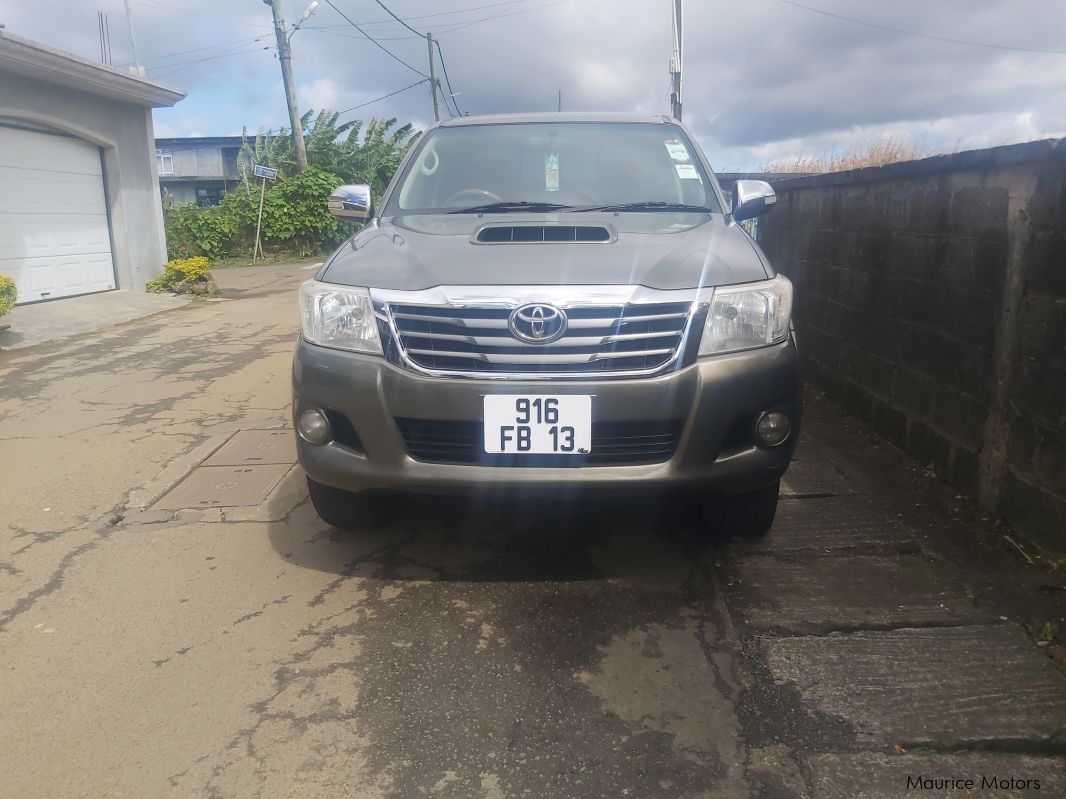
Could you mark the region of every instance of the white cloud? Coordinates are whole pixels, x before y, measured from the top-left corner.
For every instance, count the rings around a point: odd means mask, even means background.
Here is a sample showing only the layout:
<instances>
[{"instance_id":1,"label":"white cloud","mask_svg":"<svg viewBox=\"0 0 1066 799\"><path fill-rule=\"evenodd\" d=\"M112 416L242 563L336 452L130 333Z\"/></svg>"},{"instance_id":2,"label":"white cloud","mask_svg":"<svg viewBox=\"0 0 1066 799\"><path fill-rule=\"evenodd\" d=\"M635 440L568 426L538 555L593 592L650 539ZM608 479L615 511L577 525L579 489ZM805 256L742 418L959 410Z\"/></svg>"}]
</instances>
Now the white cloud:
<instances>
[{"instance_id":1,"label":"white cloud","mask_svg":"<svg viewBox=\"0 0 1066 799\"><path fill-rule=\"evenodd\" d=\"M169 138L191 136L220 135L215 133L203 132L211 130L211 121L198 116L178 114L172 116L170 120L159 120L160 111L156 110L153 114L153 127L156 138Z\"/></svg>"},{"instance_id":2,"label":"white cloud","mask_svg":"<svg viewBox=\"0 0 1066 799\"><path fill-rule=\"evenodd\" d=\"M175 127L167 123L153 120L153 128L155 137L160 138L173 138L180 135Z\"/></svg>"},{"instance_id":3,"label":"white cloud","mask_svg":"<svg viewBox=\"0 0 1066 799\"><path fill-rule=\"evenodd\" d=\"M979 146L1054 135L1066 131L1066 74L1063 57L936 41L841 21L771 0L747 3L686 3L685 119L717 167L744 169L793 152L811 152L901 130L942 146ZM454 12L475 3L406 0L394 6L417 30L432 29L441 42L456 99L462 112L489 113L554 109L558 89L563 89L563 109L668 112L669 3L643 0L529 0L520 7ZM157 111L157 127L183 133L197 130L212 134L289 125L274 52L269 12L262 3L181 0L181 4L136 4L137 41L150 73L190 93L175 109ZM428 70L426 44L369 3L343 6L409 69L364 39L325 4L292 41L300 107L343 109L374 100L421 79ZM1061 4L1037 0L905 0L879 4L818 0L816 7L887 26L952 38L1031 48L1063 48ZM4 21L10 31L95 58L95 7L76 0L48 0L5 6ZM429 90L423 85L347 114L423 121L432 117ZM128 59L128 40L120 0L98 0L111 15L114 61ZM507 13L462 29L456 25Z\"/></svg>"},{"instance_id":4,"label":"white cloud","mask_svg":"<svg viewBox=\"0 0 1066 799\"><path fill-rule=\"evenodd\" d=\"M339 103L342 90L335 79L327 77L315 79L312 83L299 86L297 93L301 109L337 109L341 107Z\"/></svg>"},{"instance_id":5,"label":"white cloud","mask_svg":"<svg viewBox=\"0 0 1066 799\"><path fill-rule=\"evenodd\" d=\"M589 59L576 62L570 70L570 85L577 89L578 96L598 97L606 106L615 106L629 102L632 96L632 90L636 79L634 64L624 61L598 61Z\"/></svg>"}]
</instances>

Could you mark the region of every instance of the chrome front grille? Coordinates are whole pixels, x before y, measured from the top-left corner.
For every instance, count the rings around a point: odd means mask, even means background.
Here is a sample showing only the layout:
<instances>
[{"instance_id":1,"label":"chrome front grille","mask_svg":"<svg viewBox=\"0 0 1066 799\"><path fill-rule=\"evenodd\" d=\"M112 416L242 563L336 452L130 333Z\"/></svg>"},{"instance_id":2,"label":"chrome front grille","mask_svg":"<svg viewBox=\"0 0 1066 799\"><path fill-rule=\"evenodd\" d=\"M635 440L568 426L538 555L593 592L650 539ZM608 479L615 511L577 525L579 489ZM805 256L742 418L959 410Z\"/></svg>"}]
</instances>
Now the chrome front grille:
<instances>
[{"instance_id":1,"label":"chrome front grille","mask_svg":"<svg viewBox=\"0 0 1066 799\"><path fill-rule=\"evenodd\" d=\"M392 301L380 306L381 328L387 349L394 347L399 358L421 370L433 373L479 376L552 376L654 373L667 367L679 358L694 303L691 299L682 301L563 307L567 318L566 332L551 344L525 343L512 335L508 321L515 306L424 305Z\"/></svg>"}]
</instances>

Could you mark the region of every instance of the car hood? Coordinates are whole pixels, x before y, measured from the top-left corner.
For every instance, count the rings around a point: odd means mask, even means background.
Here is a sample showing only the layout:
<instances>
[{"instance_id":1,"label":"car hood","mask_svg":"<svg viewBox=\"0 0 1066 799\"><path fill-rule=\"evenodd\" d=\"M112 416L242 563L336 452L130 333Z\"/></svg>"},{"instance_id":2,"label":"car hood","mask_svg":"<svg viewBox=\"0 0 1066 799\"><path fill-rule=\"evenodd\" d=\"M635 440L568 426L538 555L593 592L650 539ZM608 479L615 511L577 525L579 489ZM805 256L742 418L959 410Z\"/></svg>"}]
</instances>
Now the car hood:
<instances>
[{"instance_id":1,"label":"car hood","mask_svg":"<svg viewBox=\"0 0 1066 799\"><path fill-rule=\"evenodd\" d=\"M336 284L411 291L449 285L641 285L656 289L683 289L758 281L774 275L763 254L742 229L720 214L656 213L486 214L409 215L375 220L337 250L320 271L317 279ZM603 226L610 232L610 242L477 243L473 235L485 225L558 225Z\"/></svg>"}]
</instances>

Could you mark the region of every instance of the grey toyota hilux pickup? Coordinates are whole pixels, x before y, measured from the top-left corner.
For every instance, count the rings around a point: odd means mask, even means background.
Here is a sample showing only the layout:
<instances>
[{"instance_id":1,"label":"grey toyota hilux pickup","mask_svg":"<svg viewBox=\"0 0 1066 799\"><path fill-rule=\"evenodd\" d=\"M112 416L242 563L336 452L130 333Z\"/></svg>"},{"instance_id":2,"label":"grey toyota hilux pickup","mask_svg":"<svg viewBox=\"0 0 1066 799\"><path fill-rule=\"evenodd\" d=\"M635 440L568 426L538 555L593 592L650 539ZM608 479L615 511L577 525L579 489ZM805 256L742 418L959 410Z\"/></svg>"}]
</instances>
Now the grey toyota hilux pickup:
<instances>
[{"instance_id":1,"label":"grey toyota hilux pickup","mask_svg":"<svg viewBox=\"0 0 1066 799\"><path fill-rule=\"evenodd\" d=\"M328 202L335 216L366 221L299 290L302 332L293 361L294 415L299 457L317 513L336 527L358 528L372 504L403 491L557 496L563 490L620 492L679 489L701 499L709 526L731 536L759 536L770 528L776 511L779 481L790 461L801 413L798 356L790 321L793 290L739 223L767 211L776 200L771 187L759 181L739 181L728 204L706 159L685 129L672 119L647 115L547 114L469 117L441 122L423 133L379 201L366 186L340 186Z\"/></svg>"}]
</instances>

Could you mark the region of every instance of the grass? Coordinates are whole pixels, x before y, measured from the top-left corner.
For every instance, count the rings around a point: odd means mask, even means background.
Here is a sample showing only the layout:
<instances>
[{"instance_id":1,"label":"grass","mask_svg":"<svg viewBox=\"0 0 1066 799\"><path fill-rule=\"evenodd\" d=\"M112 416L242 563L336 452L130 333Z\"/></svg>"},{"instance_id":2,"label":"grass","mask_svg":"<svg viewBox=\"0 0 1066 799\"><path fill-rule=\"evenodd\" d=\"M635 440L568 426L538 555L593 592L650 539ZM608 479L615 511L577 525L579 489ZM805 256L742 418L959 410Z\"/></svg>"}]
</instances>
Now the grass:
<instances>
[{"instance_id":1,"label":"grass","mask_svg":"<svg viewBox=\"0 0 1066 799\"><path fill-rule=\"evenodd\" d=\"M940 152L903 137L885 136L855 143L845 150L836 150L818 154L802 154L775 159L763 165L762 172L818 174L878 166L924 158Z\"/></svg>"},{"instance_id":2,"label":"grass","mask_svg":"<svg viewBox=\"0 0 1066 799\"><path fill-rule=\"evenodd\" d=\"M259 258L253 263L252 257L232 257L210 262L211 269L220 269L237 268L253 266L285 264L302 265L313 264L321 262L328 256L325 255L301 256L291 255L269 255L264 258Z\"/></svg>"},{"instance_id":3,"label":"grass","mask_svg":"<svg viewBox=\"0 0 1066 799\"><path fill-rule=\"evenodd\" d=\"M1044 622L1042 623L1031 623L1026 625L1031 635L1038 644L1048 645L1054 642L1058 636L1058 630L1057 625L1052 622Z\"/></svg>"}]
</instances>

